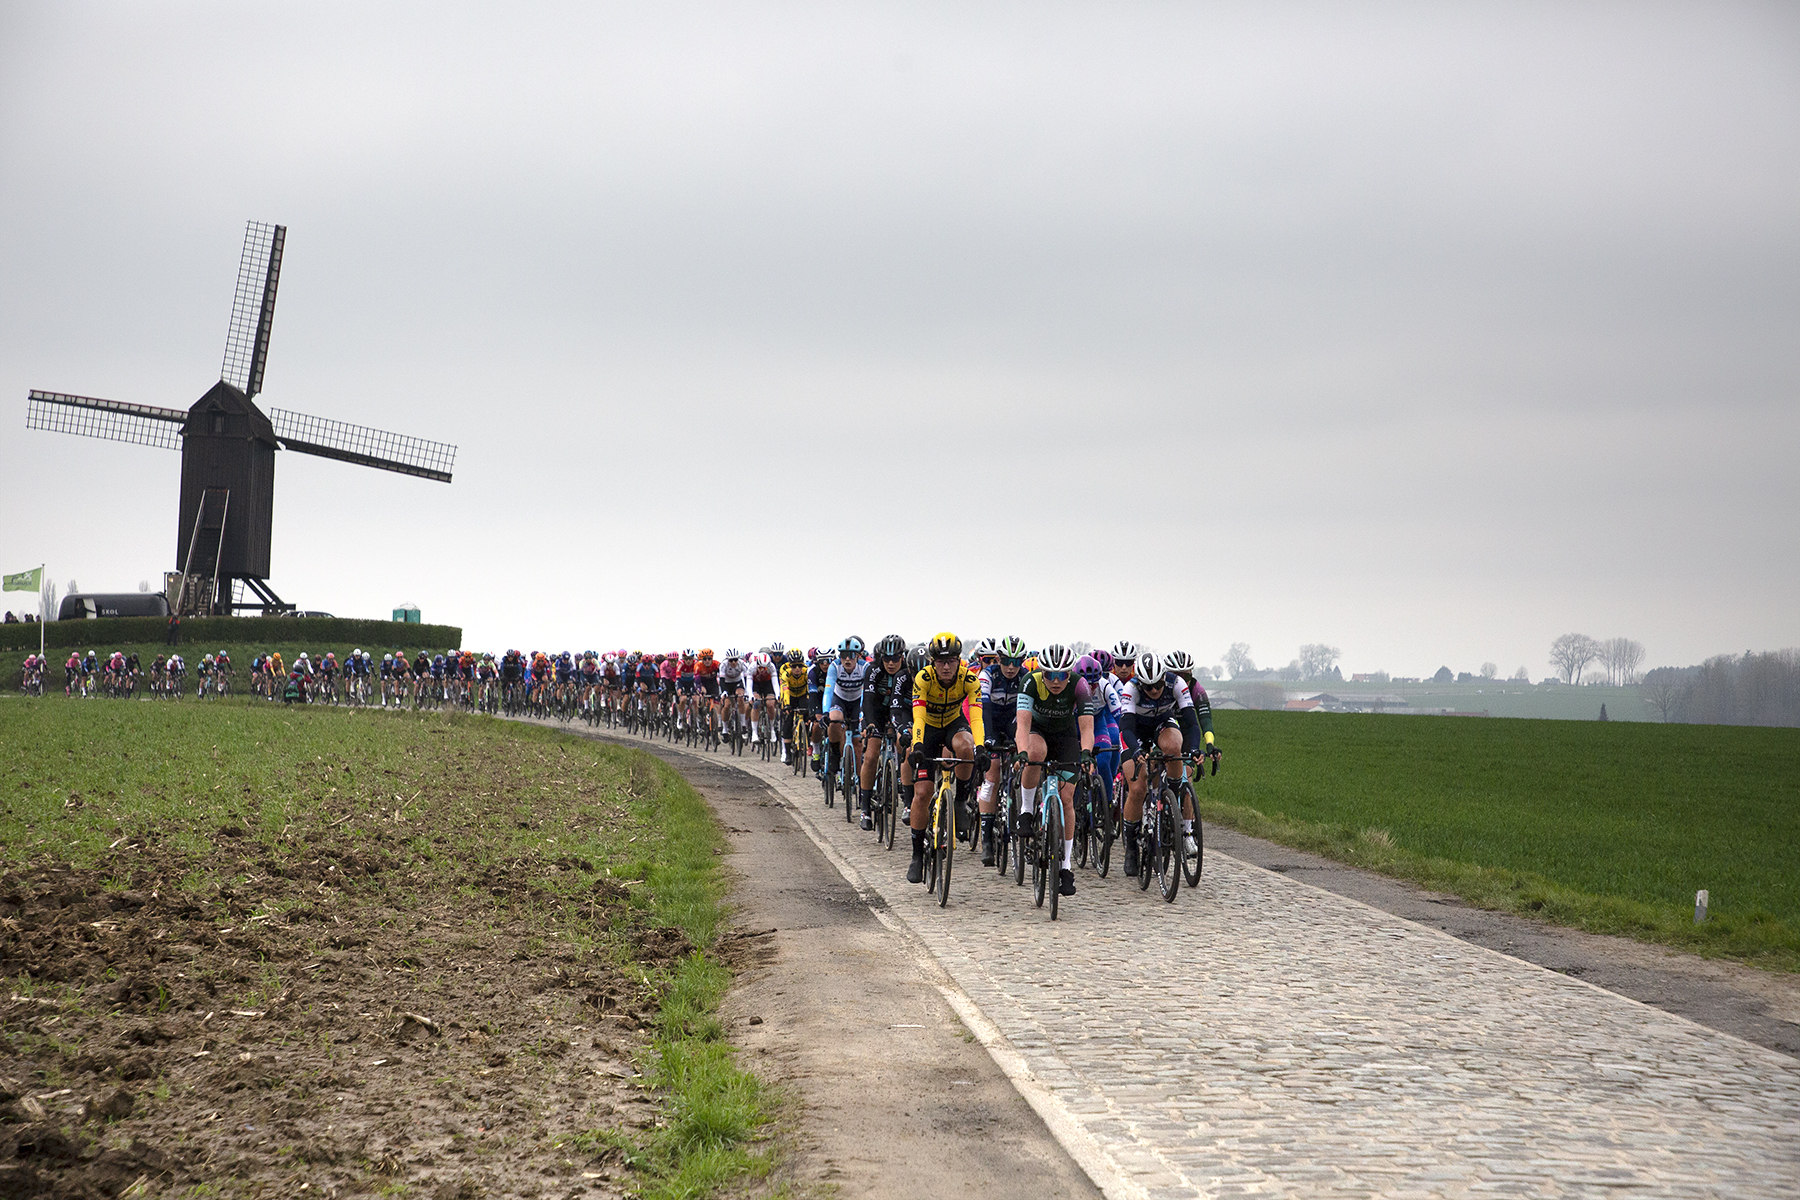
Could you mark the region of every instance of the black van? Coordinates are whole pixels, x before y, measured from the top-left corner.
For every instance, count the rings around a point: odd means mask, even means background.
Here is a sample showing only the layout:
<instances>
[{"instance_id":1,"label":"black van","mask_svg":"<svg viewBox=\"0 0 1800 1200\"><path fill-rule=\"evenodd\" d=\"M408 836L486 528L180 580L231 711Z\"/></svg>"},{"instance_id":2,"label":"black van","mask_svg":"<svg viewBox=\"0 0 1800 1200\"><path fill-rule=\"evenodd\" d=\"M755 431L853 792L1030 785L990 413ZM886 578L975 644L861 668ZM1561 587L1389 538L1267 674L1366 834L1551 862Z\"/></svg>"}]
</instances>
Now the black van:
<instances>
[{"instance_id":1,"label":"black van","mask_svg":"<svg viewBox=\"0 0 1800 1200\"><path fill-rule=\"evenodd\" d=\"M153 616L166 618L171 610L166 596L157 592L134 592L130 593L71 593L62 599L59 610L59 620L70 620L100 618Z\"/></svg>"}]
</instances>

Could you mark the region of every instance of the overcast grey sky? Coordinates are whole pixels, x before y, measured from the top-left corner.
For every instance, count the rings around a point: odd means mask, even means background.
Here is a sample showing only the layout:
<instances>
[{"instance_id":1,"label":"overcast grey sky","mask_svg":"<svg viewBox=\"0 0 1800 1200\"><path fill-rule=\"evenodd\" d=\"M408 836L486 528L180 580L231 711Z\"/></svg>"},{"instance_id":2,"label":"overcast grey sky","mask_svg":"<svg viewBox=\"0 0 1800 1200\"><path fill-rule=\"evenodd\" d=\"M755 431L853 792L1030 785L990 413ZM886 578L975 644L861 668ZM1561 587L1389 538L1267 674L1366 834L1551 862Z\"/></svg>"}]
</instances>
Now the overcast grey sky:
<instances>
[{"instance_id":1,"label":"overcast grey sky","mask_svg":"<svg viewBox=\"0 0 1800 1200\"><path fill-rule=\"evenodd\" d=\"M217 378L245 219L289 226L263 403L460 444L455 483L444 486L293 454L278 457L273 586L304 606L370 617L410 600L481 647L728 644L957 631L1184 646L1211 663L1235 640L1276 666L1313 640L1341 646L1345 671L1547 667L1549 641L1568 630L1643 640L1652 665L1800 642L1800 8L1790 4L1115 4L507 5L0 3L0 570L48 563L58 582L124 590L173 566L178 454L23 429L31 386L185 408Z\"/></svg>"}]
</instances>

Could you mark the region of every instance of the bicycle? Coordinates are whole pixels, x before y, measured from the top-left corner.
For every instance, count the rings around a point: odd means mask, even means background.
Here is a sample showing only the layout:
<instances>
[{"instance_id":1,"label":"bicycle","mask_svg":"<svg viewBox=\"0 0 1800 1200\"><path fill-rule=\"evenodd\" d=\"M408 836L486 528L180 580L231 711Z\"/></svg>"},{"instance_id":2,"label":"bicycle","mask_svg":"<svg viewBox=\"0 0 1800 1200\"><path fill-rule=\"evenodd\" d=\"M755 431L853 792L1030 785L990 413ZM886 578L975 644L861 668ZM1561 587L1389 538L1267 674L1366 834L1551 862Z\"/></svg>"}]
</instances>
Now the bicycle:
<instances>
[{"instance_id":1,"label":"bicycle","mask_svg":"<svg viewBox=\"0 0 1800 1200\"><path fill-rule=\"evenodd\" d=\"M1081 762L1044 761L1035 765L1041 768L1039 815L1035 837L1031 838L1032 864L1034 875L1034 905L1042 908L1048 893L1051 920L1058 918L1060 891L1056 878L1061 866L1064 837L1063 808L1060 790L1061 775L1066 773L1077 778L1088 773Z\"/></svg>"},{"instance_id":2,"label":"bicycle","mask_svg":"<svg viewBox=\"0 0 1800 1200\"><path fill-rule=\"evenodd\" d=\"M941 757L924 761L935 771L929 821L926 833L925 883L928 891L937 894L940 907L947 906L956 840L955 819L957 781L954 767L967 764L969 760L953 757Z\"/></svg>"},{"instance_id":3,"label":"bicycle","mask_svg":"<svg viewBox=\"0 0 1800 1200\"><path fill-rule=\"evenodd\" d=\"M1165 755L1159 750L1151 750L1145 756L1148 775L1141 831L1139 890L1147 890L1153 872L1157 877L1161 894L1166 902L1173 902L1178 892L1183 876L1180 818L1182 791L1166 777L1165 763L1172 758L1189 764L1194 760L1191 752L1176 756Z\"/></svg>"},{"instance_id":4,"label":"bicycle","mask_svg":"<svg viewBox=\"0 0 1800 1200\"><path fill-rule=\"evenodd\" d=\"M892 738L883 737L876 767L872 802L873 816L879 844L885 841L889 851L893 850L897 831L898 815L901 807L899 794L900 758Z\"/></svg>"}]
</instances>

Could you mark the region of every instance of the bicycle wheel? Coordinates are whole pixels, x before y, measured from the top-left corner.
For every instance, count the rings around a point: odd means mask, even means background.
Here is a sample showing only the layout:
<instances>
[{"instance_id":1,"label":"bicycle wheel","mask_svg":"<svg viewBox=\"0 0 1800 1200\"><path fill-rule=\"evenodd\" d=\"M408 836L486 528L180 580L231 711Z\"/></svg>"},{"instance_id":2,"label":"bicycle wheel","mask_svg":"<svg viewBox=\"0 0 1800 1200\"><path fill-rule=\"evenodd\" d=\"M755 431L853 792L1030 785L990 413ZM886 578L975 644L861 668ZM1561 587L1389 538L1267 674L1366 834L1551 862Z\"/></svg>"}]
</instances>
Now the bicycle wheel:
<instances>
[{"instance_id":1,"label":"bicycle wheel","mask_svg":"<svg viewBox=\"0 0 1800 1200\"><path fill-rule=\"evenodd\" d=\"M1030 847L1022 829L1021 796L1015 779L1009 799L1009 835L1013 841L1013 851L1015 886L1022 886L1030 852Z\"/></svg>"},{"instance_id":2,"label":"bicycle wheel","mask_svg":"<svg viewBox=\"0 0 1800 1200\"><path fill-rule=\"evenodd\" d=\"M1165 791L1158 824L1159 840L1156 864L1156 870L1162 896L1166 902L1172 902L1177 895L1181 882L1179 810L1178 803L1172 793Z\"/></svg>"},{"instance_id":3,"label":"bicycle wheel","mask_svg":"<svg viewBox=\"0 0 1800 1200\"><path fill-rule=\"evenodd\" d=\"M1057 920L1060 892L1059 874L1062 865L1064 844L1066 835L1063 820L1063 808L1059 787L1052 787L1045 817L1047 862L1045 872L1048 884L1051 920Z\"/></svg>"},{"instance_id":4,"label":"bicycle wheel","mask_svg":"<svg viewBox=\"0 0 1800 1200\"><path fill-rule=\"evenodd\" d=\"M1197 800L1194 800L1191 784L1185 787L1184 791L1189 799L1194 802L1193 838L1195 843L1195 852L1189 855L1184 848L1181 855L1182 874L1185 882L1191 890L1196 887L1202 875L1203 869L1204 848L1202 824L1198 815Z\"/></svg>"},{"instance_id":5,"label":"bicycle wheel","mask_svg":"<svg viewBox=\"0 0 1800 1200\"><path fill-rule=\"evenodd\" d=\"M1145 804L1140 823L1140 854L1137 881L1141 891L1148 890L1159 825L1158 809L1160 804L1159 793L1153 792L1146 796Z\"/></svg>"},{"instance_id":6,"label":"bicycle wheel","mask_svg":"<svg viewBox=\"0 0 1800 1200\"><path fill-rule=\"evenodd\" d=\"M1012 823L1017 816L1010 803L996 813L995 847L997 872L1003 878L1007 874L1009 864ZM1004 773L1000 784L1005 785ZM1000 792L996 794L1005 796L1006 792Z\"/></svg>"},{"instance_id":7,"label":"bicycle wheel","mask_svg":"<svg viewBox=\"0 0 1800 1200\"><path fill-rule=\"evenodd\" d=\"M833 770L827 769L823 774L822 783L827 807L831 808L834 804L834 794L837 772ZM829 768L829 755L827 755L827 764Z\"/></svg>"},{"instance_id":8,"label":"bicycle wheel","mask_svg":"<svg viewBox=\"0 0 1800 1200\"><path fill-rule=\"evenodd\" d=\"M1048 834L1048 826L1044 819L1044 815L1040 812L1038 833L1030 840L1030 851L1032 859L1034 902L1037 907L1042 907L1045 901L1049 859L1047 842Z\"/></svg>"},{"instance_id":9,"label":"bicycle wheel","mask_svg":"<svg viewBox=\"0 0 1800 1200\"><path fill-rule=\"evenodd\" d=\"M955 777L953 772L945 772L948 782L941 783L939 801L937 805L938 821L935 836L937 845L936 852L939 862L937 881L940 908L947 904L956 839L955 832Z\"/></svg>"},{"instance_id":10,"label":"bicycle wheel","mask_svg":"<svg viewBox=\"0 0 1800 1200\"><path fill-rule=\"evenodd\" d=\"M935 840L937 835L941 794L934 787L926 831L925 873L924 882L929 894L936 891L938 862Z\"/></svg>"},{"instance_id":11,"label":"bicycle wheel","mask_svg":"<svg viewBox=\"0 0 1800 1200\"><path fill-rule=\"evenodd\" d=\"M897 764L890 754L885 760L884 771L884 786L887 799L887 845L890 852L895 848L900 821L900 814L902 807L902 797L898 781ZM905 800L909 816L907 826L910 830L910 793Z\"/></svg>"},{"instance_id":12,"label":"bicycle wheel","mask_svg":"<svg viewBox=\"0 0 1800 1200\"><path fill-rule=\"evenodd\" d=\"M1088 793L1085 779L1078 779L1075 786L1074 805L1075 820L1074 847L1074 864L1084 869L1089 865L1090 851L1089 843L1092 826L1092 820L1088 805Z\"/></svg>"}]
</instances>

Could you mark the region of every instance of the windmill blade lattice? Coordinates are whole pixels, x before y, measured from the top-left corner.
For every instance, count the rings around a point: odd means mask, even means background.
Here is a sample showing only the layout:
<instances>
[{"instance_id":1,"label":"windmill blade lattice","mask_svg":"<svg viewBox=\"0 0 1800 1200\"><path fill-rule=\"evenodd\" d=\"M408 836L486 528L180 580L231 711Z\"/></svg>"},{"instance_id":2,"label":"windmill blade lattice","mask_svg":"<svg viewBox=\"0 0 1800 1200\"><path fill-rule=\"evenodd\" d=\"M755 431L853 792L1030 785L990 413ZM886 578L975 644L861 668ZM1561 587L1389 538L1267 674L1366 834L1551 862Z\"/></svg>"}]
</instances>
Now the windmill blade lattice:
<instances>
[{"instance_id":1,"label":"windmill blade lattice","mask_svg":"<svg viewBox=\"0 0 1800 1200\"><path fill-rule=\"evenodd\" d=\"M181 449L182 428L188 417L185 411L32 389L28 397L27 428L73 434L174 450Z\"/></svg>"},{"instance_id":2,"label":"windmill blade lattice","mask_svg":"<svg viewBox=\"0 0 1800 1200\"><path fill-rule=\"evenodd\" d=\"M271 408L267 413L279 441L287 449L448 483L454 466L457 446L285 410Z\"/></svg>"},{"instance_id":3,"label":"windmill blade lattice","mask_svg":"<svg viewBox=\"0 0 1800 1200\"><path fill-rule=\"evenodd\" d=\"M285 241L286 227L252 221L247 223L221 377L252 398L261 391Z\"/></svg>"}]
</instances>

